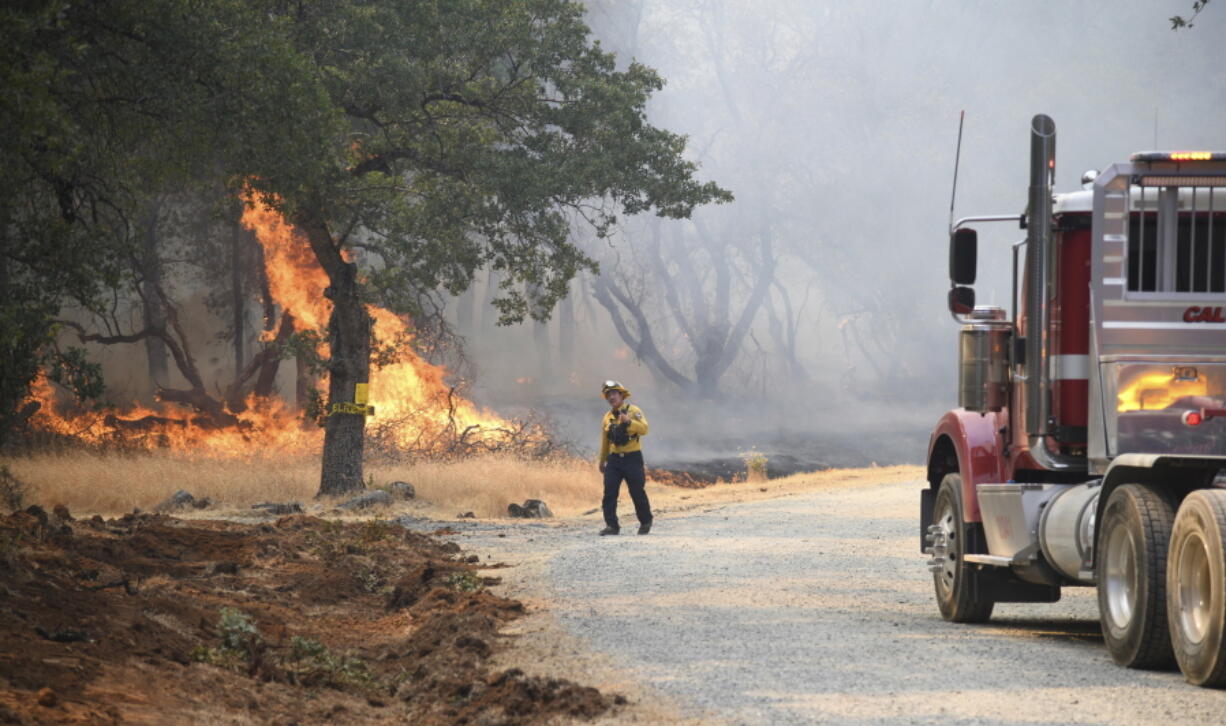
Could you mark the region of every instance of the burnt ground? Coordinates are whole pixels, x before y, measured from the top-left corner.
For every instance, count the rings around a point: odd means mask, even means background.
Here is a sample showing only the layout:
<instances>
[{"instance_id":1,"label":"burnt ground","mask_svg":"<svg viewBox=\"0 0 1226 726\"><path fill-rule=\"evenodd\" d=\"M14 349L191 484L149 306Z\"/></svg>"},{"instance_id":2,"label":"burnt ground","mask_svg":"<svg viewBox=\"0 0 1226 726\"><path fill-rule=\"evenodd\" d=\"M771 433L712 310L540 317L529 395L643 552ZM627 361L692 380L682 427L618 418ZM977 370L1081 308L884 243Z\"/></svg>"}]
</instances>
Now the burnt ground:
<instances>
[{"instance_id":1,"label":"burnt ground","mask_svg":"<svg viewBox=\"0 0 1226 726\"><path fill-rule=\"evenodd\" d=\"M478 576L475 557L465 557L456 546L381 520L349 524L296 515L264 524L177 520L167 516L138 514L110 520L75 520L61 507L51 514L36 507L0 519L0 724L101 723L225 723L309 724L342 722L440 724L538 724L560 716L579 719L597 716L624 700L562 679L529 677L516 670L497 671L488 664L492 654L515 645L499 629L525 612L522 603L493 595L484 588L496 579Z\"/></svg>"}]
</instances>

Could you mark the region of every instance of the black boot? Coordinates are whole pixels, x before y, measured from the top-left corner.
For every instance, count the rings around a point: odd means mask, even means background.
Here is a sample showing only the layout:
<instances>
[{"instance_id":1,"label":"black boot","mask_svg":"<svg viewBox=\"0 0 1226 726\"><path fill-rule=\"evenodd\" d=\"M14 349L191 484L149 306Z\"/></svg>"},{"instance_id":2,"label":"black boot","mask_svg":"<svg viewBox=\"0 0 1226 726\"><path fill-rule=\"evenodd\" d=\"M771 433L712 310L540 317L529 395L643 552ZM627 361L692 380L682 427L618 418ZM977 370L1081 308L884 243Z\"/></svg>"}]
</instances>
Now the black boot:
<instances>
[{"instance_id":1,"label":"black boot","mask_svg":"<svg viewBox=\"0 0 1226 726\"><path fill-rule=\"evenodd\" d=\"M645 535L649 534L652 526L652 521L648 521L640 524L638 531L638 535Z\"/></svg>"},{"instance_id":2,"label":"black boot","mask_svg":"<svg viewBox=\"0 0 1226 726\"><path fill-rule=\"evenodd\" d=\"M599 536L619 535L621 529L612 527L607 527L599 532Z\"/></svg>"}]
</instances>

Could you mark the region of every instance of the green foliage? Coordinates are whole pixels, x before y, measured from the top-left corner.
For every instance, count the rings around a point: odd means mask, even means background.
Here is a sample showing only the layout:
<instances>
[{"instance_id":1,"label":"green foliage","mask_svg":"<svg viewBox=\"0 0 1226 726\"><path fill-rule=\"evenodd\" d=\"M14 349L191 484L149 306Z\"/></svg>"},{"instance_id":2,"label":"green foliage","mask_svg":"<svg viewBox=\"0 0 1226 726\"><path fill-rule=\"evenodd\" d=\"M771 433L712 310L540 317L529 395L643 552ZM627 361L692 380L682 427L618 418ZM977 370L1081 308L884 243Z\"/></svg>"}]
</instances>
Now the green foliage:
<instances>
[{"instance_id":1,"label":"green foliage","mask_svg":"<svg viewBox=\"0 0 1226 726\"><path fill-rule=\"evenodd\" d=\"M481 578L471 571L467 570L461 570L453 573L446 578L445 583L447 587L462 592L478 592L484 588L484 584Z\"/></svg>"},{"instance_id":2,"label":"green foliage","mask_svg":"<svg viewBox=\"0 0 1226 726\"><path fill-rule=\"evenodd\" d=\"M52 348L44 358L44 362L48 378L72 393L80 403L95 401L101 398L105 390L102 374L101 365L90 361L84 348L70 347L63 350Z\"/></svg>"},{"instance_id":3,"label":"green foliage","mask_svg":"<svg viewBox=\"0 0 1226 726\"><path fill-rule=\"evenodd\" d=\"M23 401L28 397L29 386L38 373L42 350L51 339L52 330L51 319L54 306L43 300L25 298L21 291L15 291L0 284L0 330L4 331L0 338L0 445L4 442L7 433L17 421Z\"/></svg>"},{"instance_id":4,"label":"green foliage","mask_svg":"<svg viewBox=\"0 0 1226 726\"><path fill-rule=\"evenodd\" d=\"M354 688L361 690L370 689L375 686L375 679L362 659L349 655L336 655L321 643L312 639L296 636L291 639L290 651L282 662L292 683L307 686L325 686L339 689Z\"/></svg>"},{"instance_id":5,"label":"green foliage","mask_svg":"<svg viewBox=\"0 0 1226 726\"><path fill-rule=\"evenodd\" d=\"M251 618L243 612L230 608L222 608L217 626L221 636L223 649L250 655L253 640L258 637L258 630Z\"/></svg>"},{"instance_id":6,"label":"green foliage","mask_svg":"<svg viewBox=\"0 0 1226 726\"><path fill-rule=\"evenodd\" d=\"M751 449L750 451L741 453L741 458L746 463L748 479L752 480L758 480L765 479L767 475L768 456L755 449Z\"/></svg>"},{"instance_id":7,"label":"green foliage","mask_svg":"<svg viewBox=\"0 0 1226 726\"><path fill-rule=\"evenodd\" d=\"M367 297L398 312L416 313L421 292L441 288L456 294L470 285L476 270L486 266L502 271L502 293L496 301L504 322L546 316L578 270L595 265L570 242L572 218L585 219L603 235L623 213L634 214L654 209L665 216L684 217L698 204L732 198L724 189L694 180L695 166L682 157L685 139L646 124L646 101L663 83L653 71L634 62L624 71L616 70L613 57L591 41L580 4L563 0L456 0L438 3L381 2L320 4L294 10L295 42L310 51L322 84L349 124L328 175L298 180L265 178L255 181L262 191L278 194L293 219L325 222L342 243L362 252Z\"/></svg>"},{"instance_id":8,"label":"green foliage","mask_svg":"<svg viewBox=\"0 0 1226 726\"><path fill-rule=\"evenodd\" d=\"M646 123L646 102L664 83L654 71L635 62L618 71L612 57L591 40L581 4L567 0L378 0L288 4L274 0L119 0L73 3L63 0L35 0L0 8L0 176L0 322L6 332L0 367L0 427L8 428L51 334L50 323L67 301L101 313L105 292L133 290L139 274L143 227L151 201L173 194L216 200L219 188L237 197L245 184L322 242L349 249L362 270L363 296L401 313L419 313L422 296L439 289L458 294L486 267L501 271L502 291L496 302L503 322L546 317L578 270L595 266L571 241L572 224L581 219L604 235L624 213L687 217L695 205L731 200L729 192L694 178L697 167L683 156L686 139ZM63 364L62 376L80 391L97 391L93 371L77 357ZM381 341L375 363L391 360L400 341ZM303 333L284 353L308 349Z\"/></svg>"},{"instance_id":9,"label":"green foliage","mask_svg":"<svg viewBox=\"0 0 1226 726\"><path fill-rule=\"evenodd\" d=\"M221 640L221 646L216 648L202 644L195 646L190 655L192 660L229 669L238 669L248 664L255 653L255 648L259 638L258 628L247 614L231 608L222 608L217 627Z\"/></svg>"}]
</instances>

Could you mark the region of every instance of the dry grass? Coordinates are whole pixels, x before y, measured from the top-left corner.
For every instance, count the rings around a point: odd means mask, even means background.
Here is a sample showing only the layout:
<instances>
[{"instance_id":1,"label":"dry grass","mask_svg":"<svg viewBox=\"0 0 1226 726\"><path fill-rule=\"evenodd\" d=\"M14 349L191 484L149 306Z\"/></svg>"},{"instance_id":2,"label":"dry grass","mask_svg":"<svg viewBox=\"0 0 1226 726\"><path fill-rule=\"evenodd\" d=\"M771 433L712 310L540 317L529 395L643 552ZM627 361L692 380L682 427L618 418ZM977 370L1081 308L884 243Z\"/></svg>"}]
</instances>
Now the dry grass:
<instances>
[{"instance_id":1,"label":"dry grass","mask_svg":"<svg viewBox=\"0 0 1226 726\"><path fill-rule=\"evenodd\" d=\"M594 463L577 459L529 462L495 456L485 456L449 463L423 463L401 466L369 467L377 484L400 480L410 482L416 489L419 498L438 510L439 516L452 516L470 510L480 517L501 517L507 515L507 505L512 502L521 503L526 499L542 499L556 515L562 517L577 515L599 505L602 491L600 476Z\"/></svg>"},{"instance_id":2,"label":"dry grass","mask_svg":"<svg viewBox=\"0 0 1226 726\"><path fill-rule=\"evenodd\" d=\"M179 488L210 499L222 510L245 510L257 502L300 502L312 509L319 480L319 460L302 458L241 460L189 459L161 453L133 455L74 453L48 454L0 459L16 477L29 485L25 502L49 507L62 503L76 514L118 515L136 508L148 511ZM410 505L398 505L396 511L409 510L445 519L470 510L481 518L506 517L508 503L534 498L544 500L558 517L574 517L599 506L601 494L600 476L593 462L576 459L529 461L493 455L449 463L424 462L410 465L369 465L366 472L378 487L400 479L412 483L419 497ZM849 487L922 479L925 471L916 465L816 472L763 481L742 481L693 490L647 483L654 509L678 511L706 504L773 498L833 487ZM203 511L200 516L218 516L218 508Z\"/></svg>"},{"instance_id":3,"label":"dry grass","mask_svg":"<svg viewBox=\"0 0 1226 726\"><path fill-rule=\"evenodd\" d=\"M44 454L0 460L17 477L29 484L26 503L47 506L64 503L73 513L115 515L137 508L148 511L176 490L185 489L198 498L207 497L222 508L246 509L252 504L266 501L311 503L319 485L318 459L202 460L157 453L134 455L74 453L70 454ZM378 487L400 479L414 485L421 504L432 514L450 517L469 510L482 517L506 516L507 504L530 498L544 499L558 517L577 514L599 504L600 484L594 465L578 459L538 462L490 456L453 463L425 463L397 466L367 466L367 473Z\"/></svg>"},{"instance_id":4,"label":"dry grass","mask_svg":"<svg viewBox=\"0 0 1226 726\"><path fill-rule=\"evenodd\" d=\"M667 511L680 511L717 504L732 503L786 497L822 490L837 488L841 489L910 481L921 482L926 476L926 467L913 465L877 466L853 469L834 469L796 474L775 479L742 481L718 484L699 490L691 490L667 487L648 488L653 507Z\"/></svg>"},{"instance_id":5,"label":"dry grass","mask_svg":"<svg viewBox=\"0 0 1226 726\"><path fill-rule=\"evenodd\" d=\"M75 513L115 515L137 508L148 511L176 490L185 489L197 497L206 497L223 506L244 506L263 501L309 501L318 487L318 463L303 460L263 461L239 461L193 460L162 454L119 455L112 454L75 453L71 454L47 454L10 458L4 461L13 473L28 484L27 502L48 507L62 503Z\"/></svg>"}]
</instances>

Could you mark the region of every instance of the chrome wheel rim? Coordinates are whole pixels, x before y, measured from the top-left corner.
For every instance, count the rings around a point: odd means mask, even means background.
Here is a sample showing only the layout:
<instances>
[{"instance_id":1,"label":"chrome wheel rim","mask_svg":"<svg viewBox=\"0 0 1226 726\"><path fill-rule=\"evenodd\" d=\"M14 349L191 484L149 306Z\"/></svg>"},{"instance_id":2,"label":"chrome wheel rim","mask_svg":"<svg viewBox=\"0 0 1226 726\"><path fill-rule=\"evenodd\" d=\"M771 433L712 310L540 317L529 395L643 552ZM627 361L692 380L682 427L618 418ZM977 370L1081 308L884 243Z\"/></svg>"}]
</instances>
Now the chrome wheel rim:
<instances>
[{"instance_id":1,"label":"chrome wheel rim","mask_svg":"<svg viewBox=\"0 0 1226 726\"><path fill-rule=\"evenodd\" d=\"M1181 632L1190 643L1199 644L1205 639L1211 619L1212 582L1207 545L1198 533L1190 533L1181 545L1177 560L1178 620Z\"/></svg>"},{"instance_id":2,"label":"chrome wheel rim","mask_svg":"<svg viewBox=\"0 0 1226 726\"><path fill-rule=\"evenodd\" d=\"M1136 602L1138 569L1133 538L1127 527L1121 523L1114 526L1108 535L1106 546L1106 559L1105 580L1108 615L1113 625L1118 629L1126 629L1132 620Z\"/></svg>"},{"instance_id":3,"label":"chrome wheel rim","mask_svg":"<svg viewBox=\"0 0 1226 726\"><path fill-rule=\"evenodd\" d=\"M941 570L934 574L937 586L943 596L947 596L954 588L958 555L960 548L957 535L956 517L952 503L946 500L937 515L935 523L945 538L947 545L947 553L943 560Z\"/></svg>"}]
</instances>

